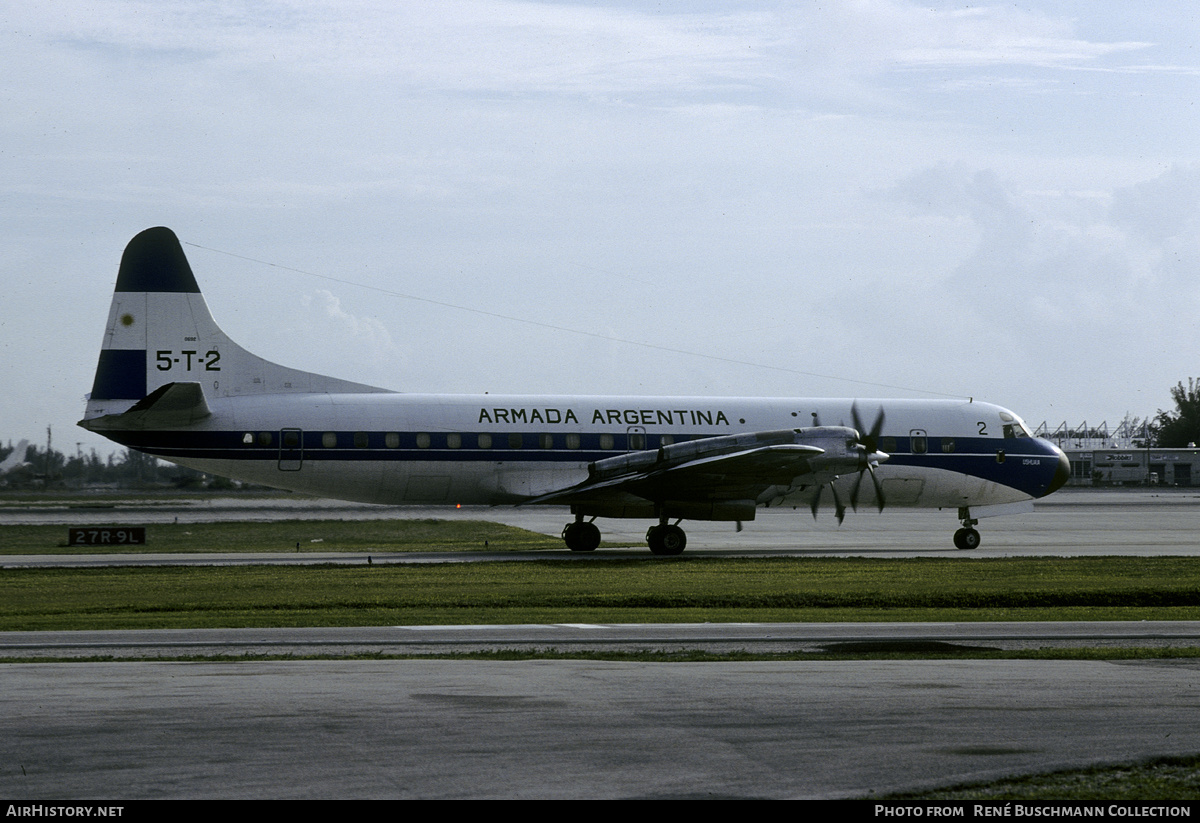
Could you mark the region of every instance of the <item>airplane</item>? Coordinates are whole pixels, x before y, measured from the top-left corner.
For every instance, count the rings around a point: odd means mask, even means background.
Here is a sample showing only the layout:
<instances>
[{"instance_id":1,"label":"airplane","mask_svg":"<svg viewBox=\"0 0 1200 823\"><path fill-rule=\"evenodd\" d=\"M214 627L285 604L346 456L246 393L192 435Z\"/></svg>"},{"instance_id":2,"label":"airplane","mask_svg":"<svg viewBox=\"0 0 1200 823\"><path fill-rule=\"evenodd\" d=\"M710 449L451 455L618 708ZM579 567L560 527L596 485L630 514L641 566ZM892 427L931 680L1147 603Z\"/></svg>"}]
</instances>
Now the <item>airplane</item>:
<instances>
[{"instance_id":1,"label":"airplane","mask_svg":"<svg viewBox=\"0 0 1200 823\"><path fill-rule=\"evenodd\" d=\"M30 442L26 439L22 439L13 450L0 464L0 477L19 468L30 465L25 459L27 454L27 449Z\"/></svg>"},{"instance_id":2,"label":"airplane","mask_svg":"<svg viewBox=\"0 0 1200 823\"><path fill-rule=\"evenodd\" d=\"M123 252L91 394L80 426L125 446L203 472L324 497L379 504L554 505L568 507L573 517L561 534L570 551L591 552L602 541L596 518L649 518L647 544L655 555L678 555L687 545L682 520L753 521L758 507L819 508L830 501L840 525L849 507L951 509L958 513L955 547L972 550L980 544L979 517L1027 511L1070 479L1070 464L1060 448L1033 434L1017 414L993 404L964 400L406 394L286 367L257 357L230 340L214 321L175 233L158 226L136 234Z\"/></svg>"}]
</instances>

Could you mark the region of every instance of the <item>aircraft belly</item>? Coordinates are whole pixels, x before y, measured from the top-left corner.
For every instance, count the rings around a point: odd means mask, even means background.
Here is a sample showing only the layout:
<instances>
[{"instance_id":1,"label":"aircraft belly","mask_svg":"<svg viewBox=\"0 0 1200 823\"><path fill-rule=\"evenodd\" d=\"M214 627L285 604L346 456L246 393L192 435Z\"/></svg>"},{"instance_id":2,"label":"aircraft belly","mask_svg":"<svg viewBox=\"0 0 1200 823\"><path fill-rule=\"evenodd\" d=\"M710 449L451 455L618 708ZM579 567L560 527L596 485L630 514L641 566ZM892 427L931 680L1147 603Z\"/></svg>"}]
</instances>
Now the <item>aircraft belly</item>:
<instances>
[{"instance_id":1,"label":"aircraft belly","mask_svg":"<svg viewBox=\"0 0 1200 823\"><path fill-rule=\"evenodd\" d=\"M936 467L907 465L903 466L885 466L877 470L884 496L886 508L957 508L963 506L982 506L1027 501L1030 496L1020 490L975 476ZM796 506L809 505L820 484L809 484L769 501L770 506ZM858 506L860 510L874 508L877 504L875 490L868 478L859 485ZM841 500L848 502L858 478L854 473L840 476L833 483ZM832 498L827 496L824 501L831 504Z\"/></svg>"},{"instance_id":2,"label":"aircraft belly","mask_svg":"<svg viewBox=\"0 0 1200 823\"><path fill-rule=\"evenodd\" d=\"M514 499L523 500L553 492L574 485L587 477L586 467L582 464L557 464L549 468L545 464L524 465L517 463L506 463L497 465L495 493L510 502Z\"/></svg>"},{"instance_id":3,"label":"aircraft belly","mask_svg":"<svg viewBox=\"0 0 1200 823\"><path fill-rule=\"evenodd\" d=\"M940 468L905 466L902 478L883 478L886 505L909 506L928 508L956 508L964 506L980 506L1023 501L1029 499L1029 495L1019 490L970 474ZM915 499L902 501L899 497L894 503L889 493L894 486L905 491L898 479L917 486Z\"/></svg>"},{"instance_id":4,"label":"aircraft belly","mask_svg":"<svg viewBox=\"0 0 1200 823\"><path fill-rule=\"evenodd\" d=\"M380 484L378 501L392 504L415 503L483 504L490 505L513 504L576 482L587 473L582 466L560 465L548 469L542 464L525 465L509 461L480 463L472 461L455 462L435 461L406 461L401 463L391 462L385 464L384 479Z\"/></svg>"},{"instance_id":5,"label":"aircraft belly","mask_svg":"<svg viewBox=\"0 0 1200 823\"><path fill-rule=\"evenodd\" d=\"M303 461L298 469L281 470L279 460L232 460L173 458L172 461L196 470L241 481L318 496L368 503L384 503L391 502L385 493L381 467L372 461L343 462L339 463Z\"/></svg>"}]
</instances>

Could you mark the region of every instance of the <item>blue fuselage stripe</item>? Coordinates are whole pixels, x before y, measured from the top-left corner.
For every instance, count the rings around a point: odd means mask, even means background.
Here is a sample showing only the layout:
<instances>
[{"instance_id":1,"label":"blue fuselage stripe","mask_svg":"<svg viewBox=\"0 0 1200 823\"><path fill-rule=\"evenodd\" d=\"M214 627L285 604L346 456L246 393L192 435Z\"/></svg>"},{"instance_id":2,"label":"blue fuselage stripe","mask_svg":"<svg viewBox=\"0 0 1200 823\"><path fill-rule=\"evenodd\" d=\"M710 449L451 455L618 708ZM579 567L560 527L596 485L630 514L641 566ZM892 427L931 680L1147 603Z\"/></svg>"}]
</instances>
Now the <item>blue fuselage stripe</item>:
<instances>
[{"instance_id":1,"label":"blue fuselage stripe","mask_svg":"<svg viewBox=\"0 0 1200 823\"><path fill-rule=\"evenodd\" d=\"M111 435L122 444L159 457L226 461L383 462L501 462L531 466L587 463L634 450L655 449L663 444L661 435L619 433L585 433L477 432L455 433L394 432L240 431L194 432L168 431L125 431ZM942 451L942 438L923 437L927 451L912 453L913 438L897 437L887 465L919 467L960 473L1037 494L1054 475L1060 457L1041 441L1034 438L953 438L953 451ZM675 443L716 436L716 432L670 436ZM283 444L283 435L299 434L300 444ZM480 437L491 438L491 447L480 445ZM451 448L449 438L454 438L459 445ZM567 448L568 436L577 447Z\"/></svg>"}]
</instances>

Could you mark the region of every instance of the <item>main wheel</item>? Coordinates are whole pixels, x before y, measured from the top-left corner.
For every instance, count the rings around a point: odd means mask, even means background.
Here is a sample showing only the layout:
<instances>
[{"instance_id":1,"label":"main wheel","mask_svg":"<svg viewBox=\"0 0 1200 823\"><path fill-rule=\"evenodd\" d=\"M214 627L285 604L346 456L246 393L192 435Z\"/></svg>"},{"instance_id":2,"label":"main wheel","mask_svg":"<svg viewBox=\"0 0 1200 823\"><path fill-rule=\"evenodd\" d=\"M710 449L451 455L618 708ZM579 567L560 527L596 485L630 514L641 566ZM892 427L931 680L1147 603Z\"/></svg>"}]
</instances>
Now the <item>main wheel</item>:
<instances>
[{"instance_id":1,"label":"main wheel","mask_svg":"<svg viewBox=\"0 0 1200 823\"><path fill-rule=\"evenodd\" d=\"M575 521L566 525L562 533L563 540L571 551L584 552L594 551L600 543L601 535L599 528L593 523L589 522Z\"/></svg>"},{"instance_id":2,"label":"main wheel","mask_svg":"<svg viewBox=\"0 0 1200 823\"><path fill-rule=\"evenodd\" d=\"M979 532L972 528L962 528L955 532L954 539L954 544L958 549L967 550L971 550L976 548L980 545L981 539Z\"/></svg>"},{"instance_id":3,"label":"main wheel","mask_svg":"<svg viewBox=\"0 0 1200 823\"><path fill-rule=\"evenodd\" d=\"M652 553L661 556L673 556L681 554L686 546L686 534L679 526L663 524L651 528L647 534L647 540Z\"/></svg>"}]
</instances>

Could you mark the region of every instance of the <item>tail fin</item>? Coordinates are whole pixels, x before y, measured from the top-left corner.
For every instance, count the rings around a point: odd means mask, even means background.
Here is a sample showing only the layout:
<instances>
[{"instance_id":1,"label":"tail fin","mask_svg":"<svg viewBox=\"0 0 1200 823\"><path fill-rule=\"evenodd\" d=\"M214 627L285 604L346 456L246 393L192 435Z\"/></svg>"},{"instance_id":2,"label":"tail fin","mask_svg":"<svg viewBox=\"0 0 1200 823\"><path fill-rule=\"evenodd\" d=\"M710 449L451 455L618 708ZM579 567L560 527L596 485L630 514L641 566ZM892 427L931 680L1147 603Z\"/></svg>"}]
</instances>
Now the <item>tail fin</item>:
<instances>
[{"instance_id":1,"label":"tail fin","mask_svg":"<svg viewBox=\"0 0 1200 823\"><path fill-rule=\"evenodd\" d=\"M29 442L27 439L22 439L8 456L2 461L0 461L0 476L27 464L26 458Z\"/></svg>"},{"instance_id":2,"label":"tail fin","mask_svg":"<svg viewBox=\"0 0 1200 823\"><path fill-rule=\"evenodd\" d=\"M107 415L124 414L146 397L172 383L197 383L201 400L241 395L304 392L341 393L382 392L387 390L283 367L255 356L231 341L213 320L177 237L169 228L147 228L132 239L123 254L98 365L83 422Z\"/></svg>"}]
</instances>

